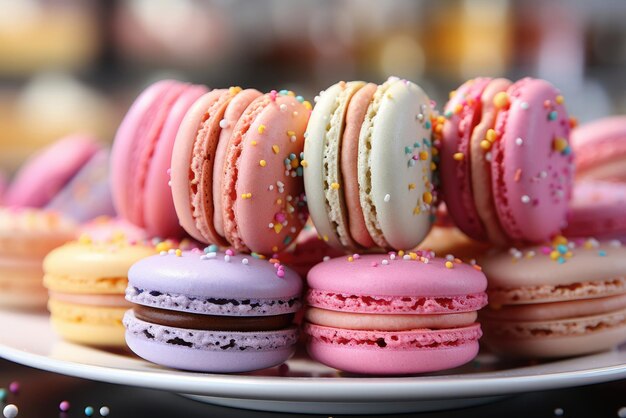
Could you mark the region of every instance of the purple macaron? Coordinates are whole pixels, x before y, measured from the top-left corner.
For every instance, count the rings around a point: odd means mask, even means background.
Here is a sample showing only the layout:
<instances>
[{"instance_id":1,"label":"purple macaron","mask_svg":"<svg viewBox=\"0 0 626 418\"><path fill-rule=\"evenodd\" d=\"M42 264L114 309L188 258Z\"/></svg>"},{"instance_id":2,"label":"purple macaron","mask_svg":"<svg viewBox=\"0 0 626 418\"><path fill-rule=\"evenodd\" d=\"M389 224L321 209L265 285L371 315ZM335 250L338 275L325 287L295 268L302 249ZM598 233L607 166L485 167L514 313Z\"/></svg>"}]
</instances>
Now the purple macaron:
<instances>
[{"instance_id":1,"label":"purple macaron","mask_svg":"<svg viewBox=\"0 0 626 418\"><path fill-rule=\"evenodd\" d=\"M124 317L127 345L139 356L154 363L178 369L209 372L244 372L270 367L283 363L292 355L298 335L292 318L301 306L302 281L298 274L282 265L242 254L235 254L230 250L218 252L214 245L204 251L171 251L141 260L130 268L126 299L135 305Z\"/></svg>"}]
</instances>

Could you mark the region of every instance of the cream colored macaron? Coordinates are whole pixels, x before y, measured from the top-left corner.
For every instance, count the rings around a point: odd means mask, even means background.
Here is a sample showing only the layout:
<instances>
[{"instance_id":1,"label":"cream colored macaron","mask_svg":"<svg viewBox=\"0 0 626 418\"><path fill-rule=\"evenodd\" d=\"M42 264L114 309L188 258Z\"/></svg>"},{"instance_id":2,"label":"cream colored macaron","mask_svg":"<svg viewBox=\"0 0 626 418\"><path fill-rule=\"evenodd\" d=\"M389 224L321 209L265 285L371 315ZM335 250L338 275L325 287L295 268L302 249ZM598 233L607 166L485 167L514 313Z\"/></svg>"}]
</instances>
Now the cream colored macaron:
<instances>
[{"instance_id":1,"label":"cream colored macaron","mask_svg":"<svg viewBox=\"0 0 626 418\"><path fill-rule=\"evenodd\" d=\"M381 85L358 81L337 83L320 94L308 124L304 149L304 179L308 205L313 222L321 237L334 247L347 249L364 248L384 248L407 249L415 247L429 232L434 209L433 204L431 126L432 109L430 100L420 87L409 81L392 77Z\"/></svg>"}]
</instances>

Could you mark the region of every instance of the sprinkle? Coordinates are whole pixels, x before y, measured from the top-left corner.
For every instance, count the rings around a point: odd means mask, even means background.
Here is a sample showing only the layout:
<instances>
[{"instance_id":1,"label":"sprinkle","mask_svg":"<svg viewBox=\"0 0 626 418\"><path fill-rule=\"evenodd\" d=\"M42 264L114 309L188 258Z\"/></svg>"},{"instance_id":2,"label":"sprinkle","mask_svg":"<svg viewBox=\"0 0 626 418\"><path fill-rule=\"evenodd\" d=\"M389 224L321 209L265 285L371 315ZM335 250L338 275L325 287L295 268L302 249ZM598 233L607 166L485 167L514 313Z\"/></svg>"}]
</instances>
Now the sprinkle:
<instances>
[{"instance_id":1,"label":"sprinkle","mask_svg":"<svg viewBox=\"0 0 626 418\"><path fill-rule=\"evenodd\" d=\"M558 116L558 112L555 110L554 110L550 112L549 111L548 118L551 122L552 121L556 120Z\"/></svg>"},{"instance_id":2,"label":"sprinkle","mask_svg":"<svg viewBox=\"0 0 626 418\"><path fill-rule=\"evenodd\" d=\"M390 194L386 194L384 197L383 201L387 203L389 202L391 198Z\"/></svg>"},{"instance_id":3,"label":"sprinkle","mask_svg":"<svg viewBox=\"0 0 626 418\"><path fill-rule=\"evenodd\" d=\"M307 110L311 110L312 108L312 106L310 102L305 100L303 103L302 101L302 103Z\"/></svg>"},{"instance_id":4,"label":"sprinkle","mask_svg":"<svg viewBox=\"0 0 626 418\"><path fill-rule=\"evenodd\" d=\"M84 414L89 417L91 417L94 413L94 408L90 406L87 406L84 410Z\"/></svg>"},{"instance_id":5,"label":"sprinkle","mask_svg":"<svg viewBox=\"0 0 626 418\"><path fill-rule=\"evenodd\" d=\"M599 250L601 251L598 251L598 255L602 257L603 257L607 256L607 252L603 250Z\"/></svg>"},{"instance_id":6,"label":"sprinkle","mask_svg":"<svg viewBox=\"0 0 626 418\"><path fill-rule=\"evenodd\" d=\"M509 97L507 93L505 92L498 92L494 97L493 102L496 107L500 109L506 107L509 103Z\"/></svg>"},{"instance_id":7,"label":"sprinkle","mask_svg":"<svg viewBox=\"0 0 626 418\"><path fill-rule=\"evenodd\" d=\"M104 406L100 408L99 412L102 417L105 417L109 415L110 411L110 409L108 407Z\"/></svg>"},{"instance_id":8,"label":"sprinkle","mask_svg":"<svg viewBox=\"0 0 626 418\"><path fill-rule=\"evenodd\" d=\"M432 202L433 198L432 194L430 192L426 191L425 193L424 191L422 198L424 202L424 203L429 204Z\"/></svg>"},{"instance_id":9,"label":"sprinkle","mask_svg":"<svg viewBox=\"0 0 626 418\"><path fill-rule=\"evenodd\" d=\"M515 144L518 146L522 146L523 144L523 139L520 137L519 137L515 139Z\"/></svg>"},{"instance_id":10,"label":"sprinkle","mask_svg":"<svg viewBox=\"0 0 626 418\"><path fill-rule=\"evenodd\" d=\"M621 241L616 239L612 239L614 240L609 241L609 245L612 247L617 248L621 247L622 245Z\"/></svg>"},{"instance_id":11,"label":"sprinkle","mask_svg":"<svg viewBox=\"0 0 626 418\"><path fill-rule=\"evenodd\" d=\"M326 262L330 260L330 256L324 256L323 258L323 262Z\"/></svg>"},{"instance_id":12,"label":"sprinkle","mask_svg":"<svg viewBox=\"0 0 626 418\"><path fill-rule=\"evenodd\" d=\"M476 264L473 264L472 266L475 270L480 271L482 271L482 267Z\"/></svg>"},{"instance_id":13,"label":"sprinkle","mask_svg":"<svg viewBox=\"0 0 626 418\"><path fill-rule=\"evenodd\" d=\"M489 162L493 161L492 160L492 153L490 152L486 152L485 155L485 160Z\"/></svg>"},{"instance_id":14,"label":"sprinkle","mask_svg":"<svg viewBox=\"0 0 626 418\"><path fill-rule=\"evenodd\" d=\"M9 390L12 394L16 394L18 393L20 389L20 385L19 382L15 381L14 381L9 384Z\"/></svg>"},{"instance_id":15,"label":"sprinkle","mask_svg":"<svg viewBox=\"0 0 626 418\"><path fill-rule=\"evenodd\" d=\"M626 407L621 407L617 412L617 416L620 418L626 418Z\"/></svg>"},{"instance_id":16,"label":"sprinkle","mask_svg":"<svg viewBox=\"0 0 626 418\"><path fill-rule=\"evenodd\" d=\"M273 228L276 234L279 234L283 228L283 227L282 223L276 223Z\"/></svg>"},{"instance_id":17,"label":"sprinkle","mask_svg":"<svg viewBox=\"0 0 626 418\"><path fill-rule=\"evenodd\" d=\"M487 150L491 149L492 145L492 143L486 140L482 140L480 143L481 148L486 151Z\"/></svg>"},{"instance_id":18,"label":"sprinkle","mask_svg":"<svg viewBox=\"0 0 626 418\"><path fill-rule=\"evenodd\" d=\"M377 262L373 262L369 265L371 265L371 267L377 267L378 265L378 263Z\"/></svg>"},{"instance_id":19,"label":"sprinkle","mask_svg":"<svg viewBox=\"0 0 626 418\"><path fill-rule=\"evenodd\" d=\"M263 134L265 132L266 126L262 124L258 126L258 132L259 134Z\"/></svg>"},{"instance_id":20,"label":"sprinkle","mask_svg":"<svg viewBox=\"0 0 626 418\"><path fill-rule=\"evenodd\" d=\"M175 249L169 249L168 252L168 254L174 255L176 253Z\"/></svg>"},{"instance_id":21,"label":"sprinkle","mask_svg":"<svg viewBox=\"0 0 626 418\"><path fill-rule=\"evenodd\" d=\"M562 95L558 95L557 97L556 95L555 102L558 104L563 104L564 102L564 97Z\"/></svg>"},{"instance_id":22,"label":"sprinkle","mask_svg":"<svg viewBox=\"0 0 626 418\"><path fill-rule=\"evenodd\" d=\"M258 145L257 144L257 141L253 141L255 140L251 141L251 145L254 146Z\"/></svg>"},{"instance_id":23,"label":"sprinkle","mask_svg":"<svg viewBox=\"0 0 626 418\"><path fill-rule=\"evenodd\" d=\"M6 400L7 394L7 393L6 389L2 388L0 388L0 403L2 403Z\"/></svg>"},{"instance_id":24,"label":"sprinkle","mask_svg":"<svg viewBox=\"0 0 626 418\"><path fill-rule=\"evenodd\" d=\"M60 402L59 406L59 410L63 412L65 412L69 411L70 407L70 403L69 402L65 400L65 401Z\"/></svg>"},{"instance_id":25,"label":"sprinkle","mask_svg":"<svg viewBox=\"0 0 626 418\"><path fill-rule=\"evenodd\" d=\"M280 111L284 111L283 112L287 110L287 105L285 104L281 104L279 107Z\"/></svg>"},{"instance_id":26,"label":"sprinkle","mask_svg":"<svg viewBox=\"0 0 626 418\"><path fill-rule=\"evenodd\" d=\"M428 152L426 151L420 151L419 155L419 159L422 160L427 160L429 156Z\"/></svg>"},{"instance_id":27,"label":"sprinkle","mask_svg":"<svg viewBox=\"0 0 626 418\"><path fill-rule=\"evenodd\" d=\"M242 199L250 199L252 197L252 193L248 192L249 193L244 193L241 195Z\"/></svg>"},{"instance_id":28,"label":"sprinkle","mask_svg":"<svg viewBox=\"0 0 626 418\"><path fill-rule=\"evenodd\" d=\"M19 411L16 405L12 404L9 404L5 406L3 410L3 414L5 418L13 418L17 417Z\"/></svg>"},{"instance_id":29,"label":"sprinkle","mask_svg":"<svg viewBox=\"0 0 626 418\"><path fill-rule=\"evenodd\" d=\"M234 251L231 249L227 249L225 252L226 255L230 256L234 256Z\"/></svg>"},{"instance_id":30,"label":"sprinkle","mask_svg":"<svg viewBox=\"0 0 626 418\"><path fill-rule=\"evenodd\" d=\"M278 154L280 150L279 146L274 144L273 146L272 144L272 149L274 153L274 154Z\"/></svg>"},{"instance_id":31,"label":"sprinkle","mask_svg":"<svg viewBox=\"0 0 626 418\"><path fill-rule=\"evenodd\" d=\"M308 162L305 160L301 160L300 165L305 168L308 167Z\"/></svg>"},{"instance_id":32,"label":"sprinkle","mask_svg":"<svg viewBox=\"0 0 626 418\"><path fill-rule=\"evenodd\" d=\"M221 119L219 123L220 128L224 129L228 127L229 125L228 121L225 119Z\"/></svg>"},{"instance_id":33,"label":"sprinkle","mask_svg":"<svg viewBox=\"0 0 626 418\"><path fill-rule=\"evenodd\" d=\"M208 245L210 246L205 247L204 252L206 253L213 252L217 252L218 248L218 246L214 244Z\"/></svg>"},{"instance_id":34,"label":"sprinkle","mask_svg":"<svg viewBox=\"0 0 626 418\"><path fill-rule=\"evenodd\" d=\"M354 255L353 253L353 258L356 260L360 259L360 255L355 253Z\"/></svg>"},{"instance_id":35,"label":"sprinkle","mask_svg":"<svg viewBox=\"0 0 626 418\"><path fill-rule=\"evenodd\" d=\"M522 170L518 168L515 173L514 176L514 180L515 182L519 182L520 178L521 178Z\"/></svg>"},{"instance_id":36,"label":"sprinkle","mask_svg":"<svg viewBox=\"0 0 626 418\"><path fill-rule=\"evenodd\" d=\"M445 263L445 267L449 269L453 269L454 268L454 264L450 261L446 261Z\"/></svg>"},{"instance_id":37,"label":"sprinkle","mask_svg":"<svg viewBox=\"0 0 626 418\"><path fill-rule=\"evenodd\" d=\"M492 143L497 139L497 135L494 129L488 129L487 133L486 134L486 140Z\"/></svg>"},{"instance_id":38,"label":"sprinkle","mask_svg":"<svg viewBox=\"0 0 626 418\"><path fill-rule=\"evenodd\" d=\"M383 259L381 262L382 265L388 265L389 263L389 261L387 259Z\"/></svg>"},{"instance_id":39,"label":"sprinkle","mask_svg":"<svg viewBox=\"0 0 626 418\"><path fill-rule=\"evenodd\" d=\"M391 260L395 260L396 256L396 254L395 253L391 253L390 255L389 253L389 257Z\"/></svg>"},{"instance_id":40,"label":"sprinkle","mask_svg":"<svg viewBox=\"0 0 626 418\"><path fill-rule=\"evenodd\" d=\"M520 109L521 107L524 111L525 110L529 109L529 103L527 102L521 102L520 105Z\"/></svg>"},{"instance_id":41,"label":"sprinkle","mask_svg":"<svg viewBox=\"0 0 626 418\"><path fill-rule=\"evenodd\" d=\"M557 416L563 416L564 414L564 410L561 408L556 408L554 411L554 415Z\"/></svg>"},{"instance_id":42,"label":"sprinkle","mask_svg":"<svg viewBox=\"0 0 626 418\"><path fill-rule=\"evenodd\" d=\"M526 204L530 203L531 199L528 195L523 195L521 198L522 203Z\"/></svg>"},{"instance_id":43,"label":"sprinkle","mask_svg":"<svg viewBox=\"0 0 626 418\"><path fill-rule=\"evenodd\" d=\"M553 140L553 150L559 152L563 152L568 148L569 144L566 138L558 137Z\"/></svg>"},{"instance_id":44,"label":"sprinkle","mask_svg":"<svg viewBox=\"0 0 626 418\"><path fill-rule=\"evenodd\" d=\"M243 258L241 261L242 264L247 265L248 265L249 261L248 258Z\"/></svg>"},{"instance_id":45,"label":"sprinkle","mask_svg":"<svg viewBox=\"0 0 626 418\"><path fill-rule=\"evenodd\" d=\"M182 250L178 249L175 250L175 255L178 257L182 257Z\"/></svg>"},{"instance_id":46,"label":"sprinkle","mask_svg":"<svg viewBox=\"0 0 626 418\"><path fill-rule=\"evenodd\" d=\"M416 187L415 183L409 183L408 188L410 190L412 190L416 188Z\"/></svg>"},{"instance_id":47,"label":"sprinkle","mask_svg":"<svg viewBox=\"0 0 626 418\"><path fill-rule=\"evenodd\" d=\"M338 190L340 188L340 184L335 182L331 183L331 188L334 190Z\"/></svg>"},{"instance_id":48,"label":"sprinkle","mask_svg":"<svg viewBox=\"0 0 626 418\"><path fill-rule=\"evenodd\" d=\"M280 269L276 271L276 273L279 278L284 278L285 274L284 270Z\"/></svg>"},{"instance_id":49,"label":"sprinkle","mask_svg":"<svg viewBox=\"0 0 626 418\"><path fill-rule=\"evenodd\" d=\"M224 261L228 263L231 261L231 256L227 254L224 257Z\"/></svg>"},{"instance_id":50,"label":"sprinkle","mask_svg":"<svg viewBox=\"0 0 626 418\"><path fill-rule=\"evenodd\" d=\"M348 262L352 262L354 261L354 257L352 256L348 256L348 259L347 257Z\"/></svg>"},{"instance_id":51,"label":"sprinkle","mask_svg":"<svg viewBox=\"0 0 626 418\"><path fill-rule=\"evenodd\" d=\"M447 254L445 257L445 258L447 261L451 261L454 260L454 256L451 254Z\"/></svg>"},{"instance_id":52,"label":"sprinkle","mask_svg":"<svg viewBox=\"0 0 626 418\"><path fill-rule=\"evenodd\" d=\"M235 95L242 91L242 88L238 86L233 86L229 88L229 92L231 95Z\"/></svg>"},{"instance_id":53,"label":"sprinkle","mask_svg":"<svg viewBox=\"0 0 626 418\"><path fill-rule=\"evenodd\" d=\"M461 161L464 160L465 157L463 153L459 152L453 154L453 159L457 161Z\"/></svg>"}]
</instances>

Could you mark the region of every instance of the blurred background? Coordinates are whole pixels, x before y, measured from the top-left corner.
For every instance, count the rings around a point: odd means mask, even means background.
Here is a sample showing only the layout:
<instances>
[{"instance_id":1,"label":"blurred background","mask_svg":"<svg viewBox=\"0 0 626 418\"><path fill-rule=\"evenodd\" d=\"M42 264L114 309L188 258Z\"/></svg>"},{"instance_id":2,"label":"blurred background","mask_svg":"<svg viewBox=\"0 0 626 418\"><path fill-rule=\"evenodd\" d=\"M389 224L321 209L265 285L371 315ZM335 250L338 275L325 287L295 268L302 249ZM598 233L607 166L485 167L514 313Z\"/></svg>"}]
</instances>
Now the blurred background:
<instances>
[{"instance_id":1,"label":"blurred background","mask_svg":"<svg viewBox=\"0 0 626 418\"><path fill-rule=\"evenodd\" d=\"M571 1L497 0L434 1L318 0L233 0L0 0L0 169L11 174L33 150L73 131L96 133L105 143L111 142L122 116L139 91L152 81L169 76L221 88L236 85L264 90L290 88L310 100L321 90L338 81L357 79L380 82L392 74L418 82L441 107L450 91L472 76L504 76L515 79L528 75L548 79L563 91L569 112L582 122L612 113L626 113L626 0Z\"/></svg>"}]
</instances>

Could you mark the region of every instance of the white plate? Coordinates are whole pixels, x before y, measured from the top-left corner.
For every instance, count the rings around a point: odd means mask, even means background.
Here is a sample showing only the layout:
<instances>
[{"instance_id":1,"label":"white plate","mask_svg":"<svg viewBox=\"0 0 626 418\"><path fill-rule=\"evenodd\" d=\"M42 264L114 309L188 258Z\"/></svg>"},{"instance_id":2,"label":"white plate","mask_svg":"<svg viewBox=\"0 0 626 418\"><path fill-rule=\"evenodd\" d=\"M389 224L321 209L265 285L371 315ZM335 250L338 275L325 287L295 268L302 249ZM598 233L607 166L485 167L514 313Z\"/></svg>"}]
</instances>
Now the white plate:
<instances>
[{"instance_id":1,"label":"white plate","mask_svg":"<svg viewBox=\"0 0 626 418\"><path fill-rule=\"evenodd\" d=\"M53 372L94 380L177 392L207 402L244 408L285 412L336 414L391 413L455 408L485 402L495 397L523 392L577 386L626 378L626 345L614 351L566 360L533 365L519 365L503 364L487 354L480 355L476 361L462 368L426 376L374 378L345 375L313 362L304 356L296 356L282 366L253 373L231 375L201 374L166 369L144 361L127 352L111 352L63 342L52 332L46 314L22 313L0 311L0 320L3 330L0 334L0 356L12 361Z\"/></svg>"}]
</instances>

